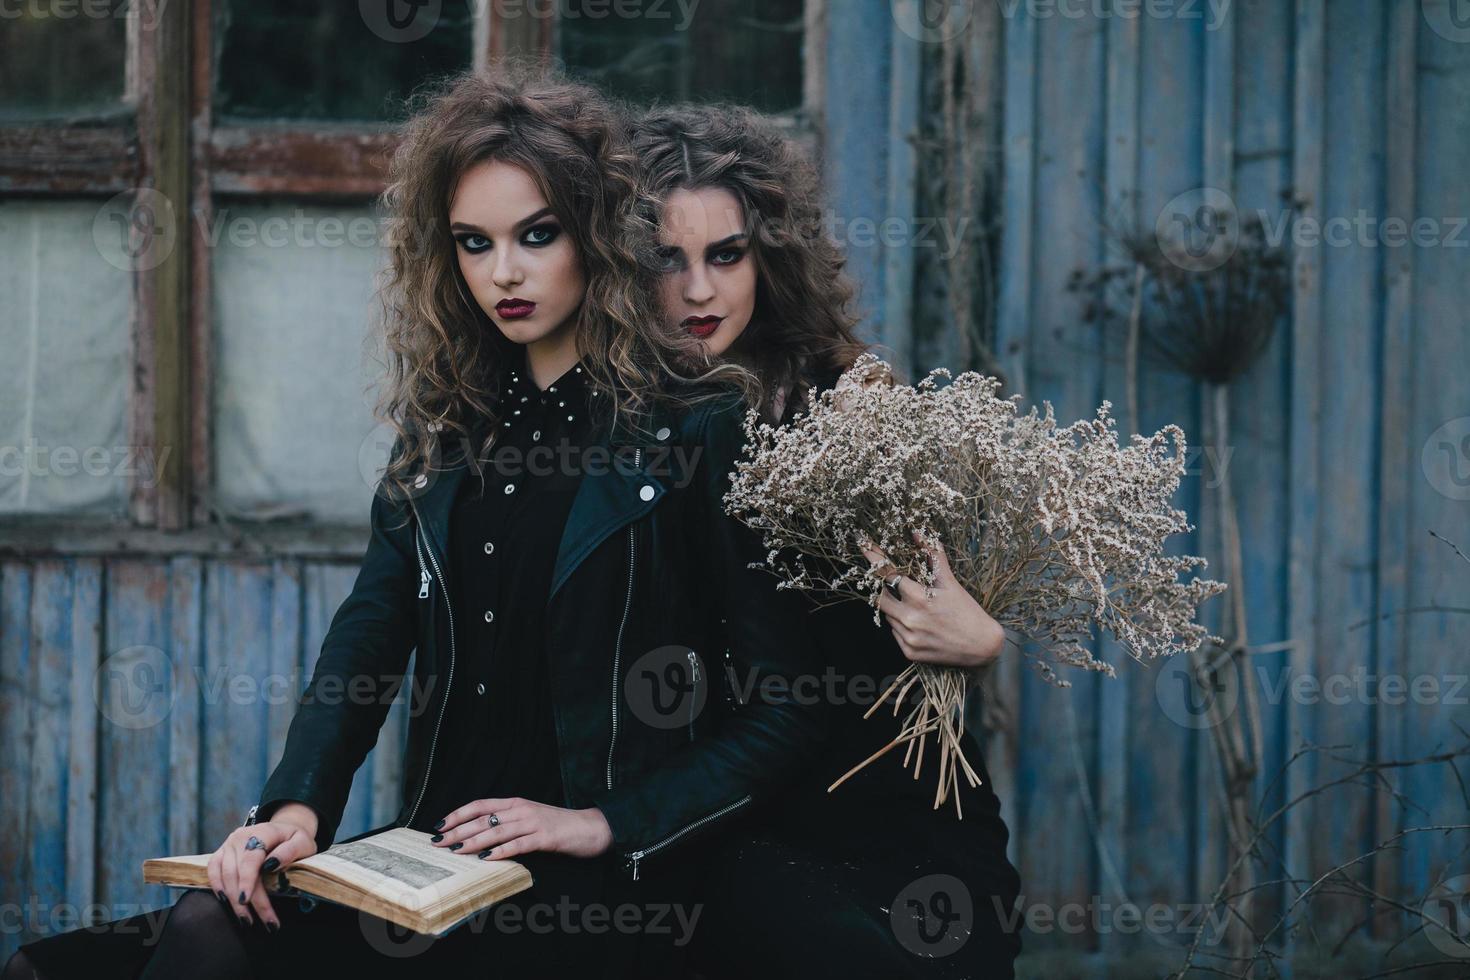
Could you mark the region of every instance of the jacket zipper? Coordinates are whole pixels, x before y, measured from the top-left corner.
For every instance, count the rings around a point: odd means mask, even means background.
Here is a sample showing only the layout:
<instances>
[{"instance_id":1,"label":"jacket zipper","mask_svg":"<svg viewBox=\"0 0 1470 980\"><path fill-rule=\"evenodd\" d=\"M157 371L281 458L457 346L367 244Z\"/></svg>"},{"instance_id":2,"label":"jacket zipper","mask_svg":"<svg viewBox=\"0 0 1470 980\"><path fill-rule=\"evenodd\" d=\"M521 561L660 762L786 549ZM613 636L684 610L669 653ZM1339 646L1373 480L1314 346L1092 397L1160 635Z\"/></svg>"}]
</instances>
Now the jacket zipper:
<instances>
[{"instance_id":1,"label":"jacket zipper","mask_svg":"<svg viewBox=\"0 0 1470 980\"><path fill-rule=\"evenodd\" d=\"M633 595L636 548L634 527L631 523L628 528L628 545L629 551L627 588L624 608L615 643L615 653L612 676L611 721L611 736L607 760L606 775L606 786L609 791L613 788L614 754L618 733L618 699L621 645L630 610ZM641 467L642 448L635 449L635 468Z\"/></svg>"},{"instance_id":2,"label":"jacket zipper","mask_svg":"<svg viewBox=\"0 0 1470 980\"><path fill-rule=\"evenodd\" d=\"M632 864L632 878L636 881L639 875L638 868L639 861L705 824L735 810L751 801L751 795L746 795L740 799L677 830L668 836L650 846L627 855Z\"/></svg>"},{"instance_id":3,"label":"jacket zipper","mask_svg":"<svg viewBox=\"0 0 1470 980\"><path fill-rule=\"evenodd\" d=\"M405 826L412 825L427 789L440 730L451 692L456 655L455 644L454 619L448 590L443 586L444 578L432 550L423 540L423 528L415 507L416 534L415 538L421 569L420 598L427 598L428 584L427 573L422 566L425 550L435 575L440 581L448 618L450 645L450 660L447 683L431 741L430 750L420 791Z\"/></svg>"}]
</instances>

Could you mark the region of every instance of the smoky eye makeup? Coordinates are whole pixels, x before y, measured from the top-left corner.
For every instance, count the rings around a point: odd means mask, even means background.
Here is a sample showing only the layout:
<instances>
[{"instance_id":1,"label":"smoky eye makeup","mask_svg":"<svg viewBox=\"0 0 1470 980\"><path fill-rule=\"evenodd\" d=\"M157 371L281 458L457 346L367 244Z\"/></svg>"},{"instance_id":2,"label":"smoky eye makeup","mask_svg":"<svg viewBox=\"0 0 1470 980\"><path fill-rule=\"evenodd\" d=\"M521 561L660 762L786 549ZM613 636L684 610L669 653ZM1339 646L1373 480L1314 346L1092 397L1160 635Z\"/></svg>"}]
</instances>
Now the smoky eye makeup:
<instances>
[{"instance_id":1,"label":"smoky eye makeup","mask_svg":"<svg viewBox=\"0 0 1470 980\"><path fill-rule=\"evenodd\" d=\"M455 233L453 237L457 244L469 254L478 254L489 249L491 243L484 235L467 231Z\"/></svg>"},{"instance_id":2,"label":"smoky eye makeup","mask_svg":"<svg viewBox=\"0 0 1470 980\"><path fill-rule=\"evenodd\" d=\"M521 242L530 247L546 247L558 239L562 233L562 229L556 221L546 221L526 229L521 236Z\"/></svg>"}]
</instances>

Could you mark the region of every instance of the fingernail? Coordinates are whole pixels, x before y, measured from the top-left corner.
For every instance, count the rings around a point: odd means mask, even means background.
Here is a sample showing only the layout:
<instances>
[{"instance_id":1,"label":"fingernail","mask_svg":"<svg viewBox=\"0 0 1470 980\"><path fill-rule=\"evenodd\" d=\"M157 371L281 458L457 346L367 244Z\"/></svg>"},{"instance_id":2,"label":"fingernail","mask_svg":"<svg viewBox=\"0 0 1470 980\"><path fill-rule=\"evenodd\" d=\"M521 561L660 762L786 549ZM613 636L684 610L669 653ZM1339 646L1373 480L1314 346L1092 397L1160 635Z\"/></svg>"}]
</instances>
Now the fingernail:
<instances>
[{"instance_id":1,"label":"fingernail","mask_svg":"<svg viewBox=\"0 0 1470 980\"><path fill-rule=\"evenodd\" d=\"M222 891L216 891L215 893L218 899L222 904L227 905L229 904L228 899Z\"/></svg>"},{"instance_id":2,"label":"fingernail","mask_svg":"<svg viewBox=\"0 0 1470 980\"><path fill-rule=\"evenodd\" d=\"M279 930L280 926L278 922L272 921L268 921L266 924L267 930L272 934Z\"/></svg>"},{"instance_id":3,"label":"fingernail","mask_svg":"<svg viewBox=\"0 0 1470 980\"><path fill-rule=\"evenodd\" d=\"M431 839L432 842L437 843L441 842L444 838L442 834L435 834Z\"/></svg>"},{"instance_id":4,"label":"fingernail","mask_svg":"<svg viewBox=\"0 0 1470 980\"><path fill-rule=\"evenodd\" d=\"M449 850L456 851L463 847L463 842L457 842L450 845Z\"/></svg>"},{"instance_id":5,"label":"fingernail","mask_svg":"<svg viewBox=\"0 0 1470 980\"><path fill-rule=\"evenodd\" d=\"M251 923L244 915L238 917L240 922L242 926L249 927Z\"/></svg>"},{"instance_id":6,"label":"fingernail","mask_svg":"<svg viewBox=\"0 0 1470 980\"><path fill-rule=\"evenodd\" d=\"M445 819L440 819L435 825L434 823L433 829L437 831L442 829L445 823Z\"/></svg>"},{"instance_id":7,"label":"fingernail","mask_svg":"<svg viewBox=\"0 0 1470 980\"><path fill-rule=\"evenodd\" d=\"M491 852L490 849L485 849L478 853L477 857L482 860L488 856Z\"/></svg>"},{"instance_id":8,"label":"fingernail","mask_svg":"<svg viewBox=\"0 0 1470 980\"><path fill-rule=\"evenodd\" d=\"M242 890L239 894L239 903L243 905L246 903L247 899L246 893Z\"/></svg>"},{"instance_id":9,"label":"fingernail","mask_svg":"<svg viewBox=\"0 0 1470 980\"><path fill-rule=\"evenodd\" d=\"M275 871L279 866L279 860L274 857L269 857L264 863L261 870L268 872Z\"/></svg>"}]
</instances>

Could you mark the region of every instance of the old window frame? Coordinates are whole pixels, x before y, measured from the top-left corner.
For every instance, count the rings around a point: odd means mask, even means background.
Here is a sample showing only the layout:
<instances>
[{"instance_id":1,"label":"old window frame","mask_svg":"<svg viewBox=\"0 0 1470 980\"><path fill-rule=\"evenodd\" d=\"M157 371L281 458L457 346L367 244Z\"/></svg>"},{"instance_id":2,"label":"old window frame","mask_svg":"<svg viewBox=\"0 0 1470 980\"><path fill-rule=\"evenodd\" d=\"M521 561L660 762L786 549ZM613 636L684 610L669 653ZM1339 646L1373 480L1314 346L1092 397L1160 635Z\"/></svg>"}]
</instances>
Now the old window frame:
<instances>
[{"instance_id":1,"label":"old window frame","mask_svg":"<svg viewBox=\"0 0 1470 980\"><path fill-rule=\"evenodd\" d=\"M58 515L8 516L0 530L0 554L215 553L241 552L339 556L360 552L361 529L312 521L277 527L222 526L206 503L213 485L211 359L212 265L206 238L219 198L365 202L381 193L396 137L392 127L375 124L214 125L215 0L182 0L165 4L133 4L127 15L125 103L132 115L104 120L0 125L0 195L99 199L150 187L185 207L178 216L181 234L171 254L159 266L133 272L130 324L134 384L126 407L128 443L144 458L162 461L155 478L130 477L127 523ZM473 62L478 68L510 53L552 61L557 49L555 17L524 17L524 0L473 2ZM815 155L824 96L826 0L805 0L802 106L778 118Z\"/></svg>"}]
</instances>

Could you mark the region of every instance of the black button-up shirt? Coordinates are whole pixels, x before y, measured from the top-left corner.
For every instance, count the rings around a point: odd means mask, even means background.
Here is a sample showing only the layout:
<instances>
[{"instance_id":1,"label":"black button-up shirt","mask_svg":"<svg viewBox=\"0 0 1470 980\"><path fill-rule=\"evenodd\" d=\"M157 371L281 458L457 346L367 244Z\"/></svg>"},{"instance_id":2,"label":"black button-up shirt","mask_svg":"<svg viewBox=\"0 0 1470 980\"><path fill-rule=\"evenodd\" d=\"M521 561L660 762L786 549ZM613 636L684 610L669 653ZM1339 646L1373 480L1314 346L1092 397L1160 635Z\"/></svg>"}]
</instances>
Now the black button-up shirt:
<instances>
[{"instance_id":1,"label":"black button-up shirt","mask_svg":"<svg viewBox=\"0 0 1470 980\"><path fill-rule=\"evenodd\" d=\"M571 505L580 484L582 451L592 443L591 392L579 363L542 391L533 381L522 360L510 370L499 403L498 438L483 469L483 483L472 470L461 483L452 512L450 556L457 599L455 627L460 638L464 679L455 678L456 689L473 691L470 697L483 705L476 732L453 771L466 773L477 786L465 799L518 796L553 805L564 805L545 651L545 614L558 548Z\"/></svg>"}]
</instances>

